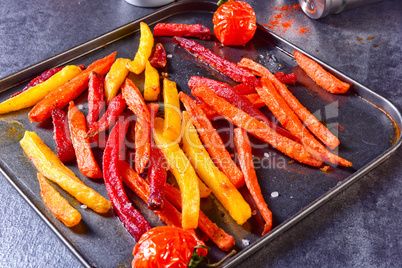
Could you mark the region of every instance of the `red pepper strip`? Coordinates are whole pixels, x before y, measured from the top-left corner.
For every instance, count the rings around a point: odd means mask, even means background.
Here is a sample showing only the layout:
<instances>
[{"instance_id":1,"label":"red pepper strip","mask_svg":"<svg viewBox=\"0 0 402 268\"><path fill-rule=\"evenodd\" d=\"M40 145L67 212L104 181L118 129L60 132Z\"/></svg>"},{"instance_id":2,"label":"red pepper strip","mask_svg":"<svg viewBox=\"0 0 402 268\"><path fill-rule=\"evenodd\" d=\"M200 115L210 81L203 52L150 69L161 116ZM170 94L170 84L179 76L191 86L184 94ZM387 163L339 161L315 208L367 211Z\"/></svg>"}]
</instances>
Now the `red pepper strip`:
<instances>
[{"instance_id":1,"label":"red pepper strip","mask_svg":"<svg viewBox=\"0 0 402 268\"><path fill-rule=\"evenodd\" d=\"M150 187L145 180L138 175L131 167L127 162L120 160L118 163L119 172L123 182L141 198L145 203L150 197ZM171 203L164 199L164 207L157 210L153 210L156 215L166 224L170 226L182 227L181 222L181 214Z\"/></svg>"},{"instance_id":2,"label":"red pepper strip","mask_svg":"<svg viewBox=\"0 0 402 268\"><path fill-rule=\"evenodd\" d=\"M166 182L167 174L167 167L166 160L164 156L157 146L152 142L151 146L150 167L148 171L148 177L151 187L149 196L147 204L150 209L158 210L162 208L164 204L163 201L164 186Z\"/></svg>"},{"instance_id":3,"label":"red pepper strip","mask_svg":"<svg viewBox=\"0 0 402 268\"><path fill-rule=\"evenodd\" d=\"M41 83L47 80L62 69L65 67L58 67L46 71L42 73L42 74L30 81L26 87L20 91L12 95L11 98L16 96L20 94L28 89Z\"/></svg>"},{"instance_id":4,"label":"red pepper strip","mask_svg":"<svg viewBox=\"0 0 402 268\"><path fill-rule=\"evenodd\" d=\"M136 172L140 174L144 172L149 159L150 153L151 129L150 114L143 98L139 90L131 80L127 78L121 88L123 97L125 100L129 108L137 117L137 121L135 127L135 146L136 150L135 159L135 168Z\"/></svg>"},{"instance_id":5,"label":"red pepper strip","mask_svg":"<svg viewBox=\"0 0 402 268\"><path fill-rule=\"evenodd\" d=\"M221 229L214 223L200 210L199 214L199 218L198 227L218 246L221 250L226 251L233 247L235 244L234 238ZM182 205L181 201L180 192L178 189L169 184L165 184L165 198L174 206L180 211L182 210Z\"/></svg>"},{"instance_id":6,"label":"red pepper strip","mask_svg":"<svg viewBox=\"0 0 402 268\"><path fill-rule=\"evenodd\" d=\"M239 95L246 95L251 94L256 92L254 86L247 83L242 83L238 85L234 87L233 86L233 91Z\"/></svg>"},{"instance_id":7,"label":"red pepper strip","mask_svg":"<svg viewBox=\"0 0 402 268\"><path fill-rule=\"evenodd\" d=\"M118 165L120 149L124 146L124 141L128 126L128 121L120 118L112 130L109 137L103 156L103 171L105 183L108 195L112 203L112 204L124 226L135 239L137 241L139 240L142 234L151 229L150 225L144 217L136 210L128 199L123 187L123 186L120 176Z\"/></svg>"},{"instance_id":8,"label":"red pepper strip","mask_svg":"<svg viewBox=\"0 0 402 268\"><path fill-rule=\"evenodd\" d=\"M184 24L162 23L158 23L154 28L154 36L174 36L191 37L198 38L204 40L210 40L211 34L210 30L208 28L201 24L194 24L190 25Z\"/></svg>"},{"instance_id":9,"label":"red pepper strip","mask_svg":"<svg viewBox=\"0 0 402 268\"><path fill-rule=\"evenodd\" d=\"M82 174L90 178L102 178L102 172L94 157L93 153L88 140L85 138L87 130L86 124L86 120L84 114L80 112L76 106L75 106L73 101L71 101L69 107L68 112L69 130L70 128L71 138L75 153L78 167Z\"/></svg>"},{"instance_id":10,"label":"red pepper strip","mask_svg":"<svg viewBox=\"0 0 402 268\"><path fill-rule=\"evenodd\" d=\"M278 72L273 74L281 83L286 84L295 84L297 80L296 75L297 74L292 73L286 74L282 72Z\"/></svg>"},{"instance_id":11,"label":"red pepper strip","mask_svg":"<svg viewBox=\"0 0 402 268\"><path fill-rule=\"evenodd\" d=\"M88 138L96 136L97 134L110 128L116 121L119 115L123 112L126 107L126 103L122 95L120 94L114 97L113 97L109 103L108 108L99 121L92 123L86 137Z\"/></svg>"},{"instance_id":12,"label":"red pepper strip","mask_svg":"<svg viewBox=\"0 0 402 268\"><path fill-rule=\"evenodd\" d=\"M56 146L59 159L63 162L71 161L75 159L75 154L73 146L71 141L68 124L65 111L58 109L52 111L52 120L54 129L53 133L53 137L56 143Z\"/></svg>"},{"instance_id":13,"label":"red pepper strip","mask_svg":"<svg viewBox=\"0 0 402 268\"><path fill-rule=\"evenodd\" d=\"M90 72L94 71L100 74L104 75L108 72L112 65L114 61L117 52L115 52L102 59L100 59L89 65L87 69L83 71L71 80L50 93L42 100L33 107L29 114L29 120L36 122L40 122L46 119L51 116L51 111L55 109L61 109L67 105L71 101L78 97L88 86L89 76Z\"/></svg>"},{"instance_id":14,"label":"red pepper strip","mask_svg":"<svg viewBox=\"0 0 402 268\"><path fill-rule=\"evenodd\" d=\"M157 43L155 46L155 48L152 53L149 59L150 64L155 68L162 68L166 66L167 62L167 55L165 50L162 44L161 43Z\"/></svg>"},{"instance_id":15,"label":"red pepper strip","mask_svg":"<svg viewBox=\"0 0 402 268\"><path fill-rule=\"evenodd\" d=\"M238 158L241 169L244 175L246 185L260 212L265 222L264 230L262 234L263 235L267 234L271 229L272 225L272 214L267 205L261 192L261 190L256 174L253 163L252 152L249 139L246 131L240 128L236 128L234 131L234 139L238 153Z\"/></svg>"},{"instance_id":16,"label":"red pepper strip","mask_svg":"<svg viewBox=\"0 0 402 268\"><path fill-rule=\"evenodd\" d=\"M213 53L213 52L191 40L185 38L174 36L173 40L181 46L204 62L235 81L241 83L249 83L254 85L258 79L254 75L246 70L239 67L235 64L220 57Z\"/></svg>"},{"instance_id":17,"label":"red pepper strip","mask_svg":"<svg viewBox=\"0 0 402 268\"><path fill-rule=\"evenodd\" d=\"M296 142L279 134L260 121L250 116L241 110L237 108L218 96L204 84L198 84L192 92L193 95L202 100L233 124L246 130L246 131L292 158L302 163L317 167L322 165L322 161L311 158L303 145ZM196 121L194 121L194 126Z\"/></svg>"},{"instance_id":18,"label":"red pepper strip","mask_svg":"<svg viewBox=\"0 0 402 268\"><path fill-rule=\"evenodd\" d=\"M263 122L280 134L280 135L285 136L295 141L299 141L296 137L291 134L286 130L278 126L272 122L261 113L245 96L236 94L229 85L211 79L200 77L192 76L187 85L192 89L193 89L200 83L204 84L210 88L216 94L230 103L258 120Z\"/></svg>"},{"instance_id":19,"label":"red pepper strip","mask_svg":"<svg viewBox=\"0 0 402 268\"><path fill-rule=\"evenodd\" d=\"M104 79L103 75L98 74L94 72L91 72L89 77L88 90L88 110L87 121L89 126L91 125L98 120L99 116L99 115L105 104L104 85Z\"/></svg>"}]
</instances>

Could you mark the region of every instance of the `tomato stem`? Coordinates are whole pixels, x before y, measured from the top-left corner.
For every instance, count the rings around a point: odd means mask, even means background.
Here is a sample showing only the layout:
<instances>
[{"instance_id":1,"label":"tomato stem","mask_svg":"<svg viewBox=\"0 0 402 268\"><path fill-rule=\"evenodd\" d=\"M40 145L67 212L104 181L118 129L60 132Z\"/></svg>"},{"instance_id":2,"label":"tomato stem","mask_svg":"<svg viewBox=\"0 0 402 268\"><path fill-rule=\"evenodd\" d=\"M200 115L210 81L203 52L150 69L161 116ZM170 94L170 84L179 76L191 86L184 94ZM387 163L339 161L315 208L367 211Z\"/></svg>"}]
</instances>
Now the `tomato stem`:
<instances>
[{"instance_id":1,"label":"tomato stem","mask_svg":"<svg viewBox=\"0 0 402 268\"><path fill-rule=\"evenodd\" d=\"M217 6L220 6L225 3L229 1L227 0L220 0L217 2Z\"/></svg>"}]
</instances>

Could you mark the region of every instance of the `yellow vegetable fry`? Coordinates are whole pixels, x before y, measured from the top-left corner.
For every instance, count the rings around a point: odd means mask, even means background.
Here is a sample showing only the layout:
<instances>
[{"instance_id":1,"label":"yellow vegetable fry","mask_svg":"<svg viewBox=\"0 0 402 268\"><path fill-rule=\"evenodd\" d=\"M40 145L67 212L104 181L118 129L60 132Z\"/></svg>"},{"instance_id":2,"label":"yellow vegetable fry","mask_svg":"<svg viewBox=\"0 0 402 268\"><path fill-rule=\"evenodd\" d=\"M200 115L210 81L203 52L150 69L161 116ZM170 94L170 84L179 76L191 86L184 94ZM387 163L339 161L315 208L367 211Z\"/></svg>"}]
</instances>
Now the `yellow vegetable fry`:
<instances>
[{"instance_id":1,"label":"yellow vegetable fry","mask_svg":"<svg viewBox=\"0 0 402 268\"><path fill-rule=\"evenodd\" d=\"M183 125L184 129L183 140L183 149L200 178L201 178L212 191L216 197L227 210L234 220L240 225L244 224L252 215L250 206L224 173L223 173L216 167L202 143L193 124L192 123L189 115L185 112L183 112Z\"/></svg>"},{"instance_id":2,"label":"yellow vegetable fry","mask_svg":"<svg viewBox=\"0 0 402 268\"><path fill-rule=\"evenodd\" d=\"M111 68L105 77L105 85L104 85L106 100L107 103L115 96L124 82L126 77L128 76L129 72L127 65L131 60L123 58L117 58L115 62L113 64Z\"/></svg>"},{"instance_id":3,"label":"yellow vegetable fry","mask_svg":"<svg viewBox=\"0 0 402 268\"><path fill-rule=\"evenodd\" d=\"M163 81L163 91L164 105L165 115L164 128L163 135L170 140L179 143L181 138L181 120L180 101L178 95L178 91L175 82L169 81L166 77Z\"/></svg>"},{"instance_id":4,"label":"yellow vegetable fry","mask_svg":"<svg viewBox=\"0 0 402 268\"><path fill-rule=\"evenodd\" d=\"M153 46L154 44L154 39L151 31L146 23L142 22L140 24L140 30L141 34L139 46L138 50L134 58L134 60L128 63L127 66L130 71L136 74L139 74L143 72L145 68L146 64L146 63L151 55Z\"/></svg>"},{"instance_id":5,"label":"yellow vegetable fry","mask_svg":"<svg viewBox=\"0 0 402 268\"><path fill-rule=\"evenodd\" d=\"M80 202L84 204L88 207L99 213L105 213L109 211L111 207L110 201L106 199L92 189L86 186L71 172L66 171L67 167L59 160L57 156L40 138L36 133L32 132L26 131L24 136L20 143L20 144L31 161L35 166L39 172L52 181L57 184L66 191L73 196Z\"/></svg>"},{"instance_id":6,"label":"yellow vegetable fry","mask_svg":"<svg viewBox=\"0 0 402 268\"><path fill-rule=\"evenodd\" d=\"M157 70L147 61L145 71L144 93L144 99L147 101L156 101L158 98L160 91L160 85L159 74Z\"/></svg>"},{"instance_id":7,"label":"yellow vegetable fry","mask_svg":"<svg viewBox=\"0 0 402 268\"><path fill-rule=\"evenodd\" d=\"M193 229L197 228L199 215L200 201L199 180L194 170L186 156L177 143L173 143L165 137L163 135L163 119L159 118L155 118L155 127L153 132L155 143L165 156L171 171L175 177L180 189L182 204L182 227L186 229Z\"/></svg>"},{"instance_id":8,"label":"yellow vegetable fry","mask_svg":"<svg viewBox=\"0 0 402 268\"><path fill-rule=\"evenodd\" d=\"M45 204L55 217L64 223L68 227L72 227L78 224L81 220L81 216L79 212L75 209L49 184L45 178L41 173L37 173L37 178L39 182L41 190L41 196Z\"/></svg>"},{"instance_id":9,"label":"yellow vegetable fry","mask_svg":"<svg viewBox=\"0 0 402 268\"><path fill-rule=\"evenodd\" d=\"M70 80L79 74L81 70L78 66L68 65L47 80L35 86L34 86L12 98L8 99L0 104L0 114L6 113L19 110L30 107L36 104L46 97L47 94L56 89Z\"/></svg>"}]
</instances>

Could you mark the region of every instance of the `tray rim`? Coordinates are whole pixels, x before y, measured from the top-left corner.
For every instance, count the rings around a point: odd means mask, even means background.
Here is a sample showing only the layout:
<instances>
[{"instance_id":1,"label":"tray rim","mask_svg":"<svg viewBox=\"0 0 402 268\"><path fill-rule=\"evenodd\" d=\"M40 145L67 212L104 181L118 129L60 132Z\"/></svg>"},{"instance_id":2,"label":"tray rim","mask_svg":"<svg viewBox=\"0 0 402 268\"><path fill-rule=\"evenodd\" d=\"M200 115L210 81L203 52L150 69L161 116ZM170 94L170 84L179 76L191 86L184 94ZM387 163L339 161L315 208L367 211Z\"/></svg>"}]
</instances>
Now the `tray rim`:
<instances>
[{"instance_id":1,"label":"tray rim","mask_svg":"<svg viewBox=\"0 0 402 268\"><path fill-rule=\"evenodd\" d=\"M23 83L38 73L54 67L60 66L89 54L125 37L139 31L139 24L142 20L147 23L153 24L159 21L178 14L189 12L213 12L217 7L215 2L207 1L197 1L193 2L176 2L158 9L147 15L99 36L25 68L12 74L0 79L0 94L11 88ZM401 134L393 145L367 164L326 192L288 219L279 225L268 234L240 251L233 257L224 263L222 267L232 267L236 265L287 230L298 222L323 205L386 160L399 148L402 143L402 138ZM357 85L365 90L356 93L363 93L376 98L384 102L394 110L394 116L387 115L400 130L402 127L402 115L395 105L389 100L327 64L263 26L258 23L258 30L262 30L268 33L276 39L290 47L301 52L314 60L335 75L339 75L346 79L351 83ZM0 164L0 172L61 241L85 267L94 267L75 247L64 235L46 216L6 171ZM289 52L273 44L278 49L292 57ZM104 42L104 39L114 37L111 41ZM126 32L121 36L120 31ZM165 15L163 15L169 11L174 11ZM387 110L383 109L383 112L387 113ZM84 49L84 52L78 52Z\"/></svg>"}]
</instances>

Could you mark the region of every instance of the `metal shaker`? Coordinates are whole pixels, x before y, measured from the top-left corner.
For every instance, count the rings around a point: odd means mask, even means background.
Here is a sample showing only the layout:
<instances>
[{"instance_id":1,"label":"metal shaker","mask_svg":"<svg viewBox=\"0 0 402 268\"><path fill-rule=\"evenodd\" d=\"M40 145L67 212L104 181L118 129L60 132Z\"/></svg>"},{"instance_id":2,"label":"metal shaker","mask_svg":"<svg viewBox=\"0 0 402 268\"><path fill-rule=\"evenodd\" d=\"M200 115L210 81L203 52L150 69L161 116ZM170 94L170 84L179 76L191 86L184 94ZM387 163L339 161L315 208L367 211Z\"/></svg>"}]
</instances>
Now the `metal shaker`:
<instances>
[{"instance_id":1,"label":"metal shaker","mask_svg":"<svg viewBox=\"0 0 402 268\"><path fill-rule=\"evenodd\" d=\"M300 5L302 9L306 15L313 19L317 19L322 18L330 14L337 14L345 10L372 3L377 2L382 0L299 0Z\"/></svg>"}]
</instances>

